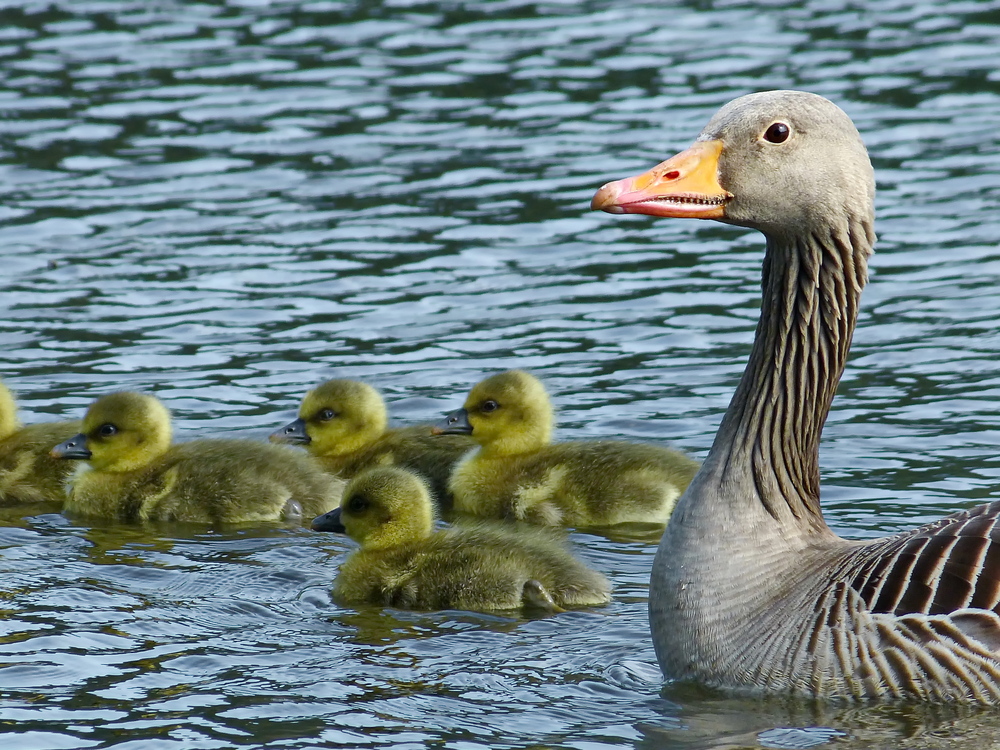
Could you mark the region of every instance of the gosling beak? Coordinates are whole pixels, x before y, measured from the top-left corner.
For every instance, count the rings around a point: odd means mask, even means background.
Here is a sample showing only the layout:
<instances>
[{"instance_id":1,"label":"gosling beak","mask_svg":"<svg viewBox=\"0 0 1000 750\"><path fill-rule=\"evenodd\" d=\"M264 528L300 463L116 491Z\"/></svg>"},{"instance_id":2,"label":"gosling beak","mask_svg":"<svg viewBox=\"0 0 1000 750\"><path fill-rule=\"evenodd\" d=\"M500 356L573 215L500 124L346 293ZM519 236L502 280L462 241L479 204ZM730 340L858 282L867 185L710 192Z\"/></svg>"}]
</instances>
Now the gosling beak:
<instances>
[{"instance_id":1,"label":"gosling beak","mask_svg":"<svg viewBox=\"0 0 1000 750\"><path fill-rule=\"evenodd\" d=\"M725 218L725 205L734 196L721 187L718 181L719 161L724 146L720 140L696 141L693 146L640 175L605 184L595 195L591 204L592 210L601 210L615 214L635 213L663 217L718 219Z\"/></svg>"},{"instance_id":2,"label":"gosling beak","mask_svg":"<svg viewBox=\"0 0 1000 750\"><path fill-rule=\"evenodd\" d=\"M86 447L86 437L83 433L79 433L71 438L59 444L52 448L49 455L54 458L67 459L80 459L85 460L91 458L92 454Z\"/></svg>"},{"instance_id":3,"label":"gosling beak","mask_svg":"<svg viewBox=\"0 0 1000 750\"><path fill-rule=\"evenodd\" d=\"M312 441L306 430L306 422L301 418L299 418L270 434L269 439L271 442L301 445L307 445Z\"/></svg>"},{"instance_id":4,"label":"gosling beak","mask_svg":"<svg viewBox=\"0 0 1000 750\"><path fill-rule=\"evenodd\" d=\"M341 509L338 507L312 520L311 525L312 530L317 531L324 531L345 534L346 529L341 522Z\"/></svg>"},{"instance_id":5,"label":"gosling beak","mask_svg":"<svg viewBox=\"0 0 1000 750\"><path fill-rule=\"evenodd\" d=\"M446 415L442 421L433 426L431 432L435 435L439 435L462 434L467 435L472 434L473 428L468 419L468 413L465 408L461 408Z\"/></svg>"}]
</instances>

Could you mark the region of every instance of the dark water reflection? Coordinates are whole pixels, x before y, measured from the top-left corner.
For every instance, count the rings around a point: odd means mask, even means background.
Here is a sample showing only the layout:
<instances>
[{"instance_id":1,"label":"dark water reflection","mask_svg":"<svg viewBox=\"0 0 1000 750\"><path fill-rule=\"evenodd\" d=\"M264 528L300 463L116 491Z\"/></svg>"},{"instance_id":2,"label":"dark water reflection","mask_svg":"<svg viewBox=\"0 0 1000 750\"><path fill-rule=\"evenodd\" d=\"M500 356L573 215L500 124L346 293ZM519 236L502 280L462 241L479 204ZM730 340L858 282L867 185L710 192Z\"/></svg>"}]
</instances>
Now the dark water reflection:
<instances>
[{"instance_id":1,"label":"dark water reflection","mask_svg":"<svg viewBox=\"0 0 1000 750\"><path fill-rule=\"evenodd\" d=\"M164 2L65 0L3 3L0 28L0 375L21 394L28 419L75 417L94 396L120 387L153 390L173 408L180 437L214 434L263 436L287 420L304 390L327 376L360 377L381 387L399 421L425 420L454 407L482 374L517 364L543 376L558 403L564 437L619 435L672 443L703 456L743 366L757 313L759 240L724 226L607 217L586 211L595 187L649 166L689 142L719 104L754 89L797 86L833 97L855 118L872 152L879 178L879 245L852 359L824 437L825 508L836 530L859 537L897 530L995 495L1000 437L1000 256L996 216L1000 195L999 3L809 2L406 2ZM85 525L47 511L0 513L2 744L20 748L422 747L954 747L989 747L1000 727L993 711L902 707L818 707L747 701L662 685L647 635L645 603L653 545L641 535L573 535L578 550L616 583L615 601L605 609L528 622L465 614L341 610L329 600L328 585L346 542L292 528L206 530Z\"/></svg>"}]
</instances>

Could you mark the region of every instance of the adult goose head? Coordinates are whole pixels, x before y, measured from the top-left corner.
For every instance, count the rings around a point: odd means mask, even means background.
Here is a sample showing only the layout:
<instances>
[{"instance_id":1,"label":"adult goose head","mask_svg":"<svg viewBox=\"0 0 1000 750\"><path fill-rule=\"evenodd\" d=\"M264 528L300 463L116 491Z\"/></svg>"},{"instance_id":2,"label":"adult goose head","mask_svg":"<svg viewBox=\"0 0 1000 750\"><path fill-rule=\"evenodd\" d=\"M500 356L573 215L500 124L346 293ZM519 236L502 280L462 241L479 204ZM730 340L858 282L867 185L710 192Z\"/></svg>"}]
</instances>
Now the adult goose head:
<instances>
[{"instance_id":1,"label":"adult goose head","mask_svg":"<svg viewBox=\"0 0 1000 750\"><path fill-rule=\"evenodd\" d=\"M1000 702L1000 551L992 549L1000 503L978 507L906 533L864 544L840 539L824 524L819 503L818 450L821 430L845 364L873 243L873 171L861 138L847 115L825 98L804 92L772 91L741 97L721 108L690 148L640 176L604 185L591 206L609 212L712 219L760 230L765 236L761 314L748 364L703 467L677 505L654 562L650 593L651 628L659 663L668 676L694 679L721 687L861 698L882 696Z\"/></svg>"}]
</instances>

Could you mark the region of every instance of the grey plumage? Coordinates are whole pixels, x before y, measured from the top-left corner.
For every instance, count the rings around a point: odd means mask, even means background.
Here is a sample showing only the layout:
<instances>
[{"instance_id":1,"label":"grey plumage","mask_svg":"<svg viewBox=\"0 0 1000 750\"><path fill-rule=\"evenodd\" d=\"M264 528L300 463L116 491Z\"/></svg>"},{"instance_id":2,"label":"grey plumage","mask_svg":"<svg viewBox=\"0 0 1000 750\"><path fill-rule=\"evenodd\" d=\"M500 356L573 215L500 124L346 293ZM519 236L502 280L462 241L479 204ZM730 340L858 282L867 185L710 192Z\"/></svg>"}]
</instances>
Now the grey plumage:
<instances>
[{"instance_id":1,"label":"grey plumage","mask_svg":"<svg viewBox=\"0 0 1000 750\"><path fill-rule=\"evenodd\" d=\"M874 239L874 177L863 143L847 115L821 96L780 90L742 97L720 109L691 148L640 177L608 184L595 196L593 206L612 212L715 219L760 230L766 237L760 321L749 361L706 461L677 505L654 562L650 594L650 622L658 659L666 674L722 687L854 698L884 697L1000 702L1000 546L996 524L1000 503L985 505L899 535L868 542L842 540L827 527L819 507L819 436L846 361Z\"/></svg>"}]
</instances>

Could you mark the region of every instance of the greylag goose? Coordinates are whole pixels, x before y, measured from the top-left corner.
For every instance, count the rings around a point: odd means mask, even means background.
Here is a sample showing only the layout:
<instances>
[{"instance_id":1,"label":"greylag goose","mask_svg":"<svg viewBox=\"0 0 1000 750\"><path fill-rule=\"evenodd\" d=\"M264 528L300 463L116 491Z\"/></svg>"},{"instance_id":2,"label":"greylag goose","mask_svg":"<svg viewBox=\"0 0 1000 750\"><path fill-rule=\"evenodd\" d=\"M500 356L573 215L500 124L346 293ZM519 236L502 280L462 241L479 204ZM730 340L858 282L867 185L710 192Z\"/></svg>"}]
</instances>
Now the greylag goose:
<instances>
[{"instance_id":1,"label":"greylag goose","mask_svg":"<svg viewBox=\"0 0 1000 750\"><path fill-rule=\"evenodd\" d=\"M542 383L528 372L513 370L492 375L472 387L463 407L451 413L433 429L439 434L469 434L480 446L456 464L449 482L455 510L485 517L526 521L546 525L605 526L628 522L666 524L675 503L698 469L698 463L684 454L659 445L613 440L551 442L554 409Z\"/></svg>"},{"instance_id":2,"label":"greylag goose","mask_svg":"<svg viewBox=\"0 0 1000 750\"><path fill-rule=\"evenodd\" d=\"M117 392L102 397L89 406L83 421L82 432L52 448L54 458L86 460L89 464L71 477L65 512L128 521L179 521L203 523L240 523L281 520L300 521L305 513L309 519L338 505L344 482L324 472L308 455L287 447L236 439L199 439L173 445L170 413L157 397L133 392Z\"/></svg>"},{"instance_id":3,"label":"greylag goose","mask_svg":"<svg viewBox=\"0 0 1000 750\"><path fill-rule=\"evenodd\" d=\"M649 606L651 630L658 661L666 675L725 688L853 698L888 697L926 700L1000 702L1000 560L999 501L957 513L920 528L873 541L849 541L836 536L824 521L820 505L818 455L820 433L845 364L873 246L874 178L867 152L853 123L838 107L820 96L796 91L774 91L740 97L721 108L690 148L639 176L607 184L594 196L592 207L610 212L713 219L758 230L766 236L761 313L750 358L705 462L676 507L653 563Z\"/></svg>"},{"instance_id":4,"label":"greylag goose","mask_svg":"<svg viewBox=\"0 0 1000 750\"><path fill-rule=\"evenodd\" d=\"M335 379L324 382L308 392L301 402L298 418L270 435L271 442L303 445L327 471L347 479L373 466L398 465L419 473L427 479L435 499L443 510L451 507L451 497L446 487L453 466L474 444L471 438L461 435L443 437L431 435L432 425L428 424L389 429L386 405L378 391L366 383L344 379Z\"/></svg>"},{"instance_id":5,"label":"greylag goose","mask_svg":"<svg viewBox=\"0 0 1000 750\"><path fill-rule=\"evenodd\" d=\"M398 467L374 468L355 477L346 487L340 508L328 513L324 527L347 534L361 546L343 562L335 583L334 596L344 604L372 604L422 610L461 609L486 612L527 608L556 612L570 606L589 606L607 604L611 585L603 575L586 567L566 549L565 541L547 530L486 522L435 530L433 508L425 483L416 475Z\"/></svg>"}]
</instances>

